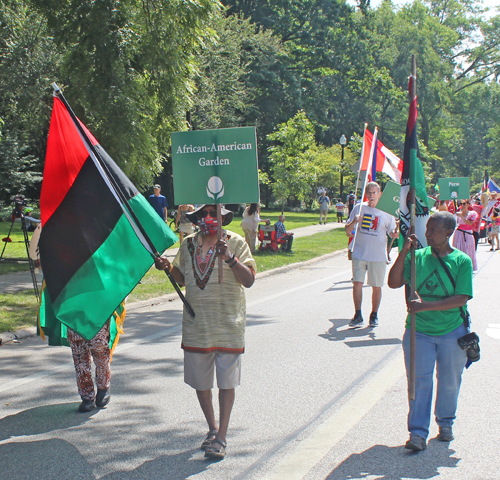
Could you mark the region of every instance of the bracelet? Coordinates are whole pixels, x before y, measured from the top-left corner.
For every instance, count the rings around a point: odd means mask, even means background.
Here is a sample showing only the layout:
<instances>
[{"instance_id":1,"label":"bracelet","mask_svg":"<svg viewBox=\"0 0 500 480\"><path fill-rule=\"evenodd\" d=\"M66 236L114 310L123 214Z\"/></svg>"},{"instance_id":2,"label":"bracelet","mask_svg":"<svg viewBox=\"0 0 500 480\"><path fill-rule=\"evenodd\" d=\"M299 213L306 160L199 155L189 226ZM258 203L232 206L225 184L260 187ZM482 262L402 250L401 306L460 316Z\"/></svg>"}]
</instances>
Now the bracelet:
<instances>
[{"instance_id":1,"label":"bracelet","mask_svg":"<svg viewBox=\"0 0 500 480\"><path fill-rule=\"evenodd\" d=\"M235 259L235 255L233 253L232 256L227 260L225 260L225 263L229 264L230 263Z\"/></svg>"},{"instance_id":2,"label":"bracelet","mask_svg":"<svg viewBox=\"0 0 500 480\"><path fill-rule=\"evenodd\" d=\"M234 262L228 265L231 268L233 268L236 264L238 262L238 258L233 255L233 258Z\"/></svg>"}]
</instances>

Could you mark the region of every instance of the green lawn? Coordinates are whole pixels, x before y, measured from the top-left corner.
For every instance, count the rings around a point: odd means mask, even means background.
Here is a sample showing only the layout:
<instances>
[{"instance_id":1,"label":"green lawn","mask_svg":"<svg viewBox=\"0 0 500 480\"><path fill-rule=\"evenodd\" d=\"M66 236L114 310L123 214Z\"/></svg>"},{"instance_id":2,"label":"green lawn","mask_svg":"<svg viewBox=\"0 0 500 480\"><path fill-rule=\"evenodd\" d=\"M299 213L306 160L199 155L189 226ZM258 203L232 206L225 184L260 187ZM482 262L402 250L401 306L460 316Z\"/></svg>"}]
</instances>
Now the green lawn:
<instances>
[{"instance_id":1,"label":"green lawn","mask_svg":"<svg viewBox=\"0 0 500 480\"><path fill-rule=\"evenodd\" d=\"M29 264L27 261L27 254L21 223L14 223L10 234L8 236L11 225L11 222L0 222L0 254L5 246L5 248L0 266L0 275L3 274L20 271L29 271ZM9 261L8 259L16 259L25 259L26 261L17 263ZM12 242L4 242L5 238L10 238ZM32 234L30 231L28 234L30 239Z\"/></svg>"},{"instance_id":2,"label":"green lawn","mask_svg":"<svg viewBox=\"0 0 500 480\"><path fill-rule=\"evenodd\" d=\"M256 252L255 257L259 272L265 271L294 263L302 262L324 254L340 250L347 247L347 240L343 228L306 237L295 239L293 243L294 254L284 253ZM13 294L0 294L0 331L15 330L22 327L35 325L35 320L37 305L33 290ZM128 302L134 302L154 298L165 294L175 292L164 272L159 271L152 267L146 274L128 298ZM285 212L287 230L292 231L296 228L317 223L320 214ZM6 246L6 256L22 256L26 256L24 243L14 243L23 239L20 224L16 224L10 237L14 241ZM0 267L0 274L7 273L10 268L29 270L28 264L15 264L1 262ZM265 219L270 218L273 223L277 221L280 211L261 212L261 217ZM4 238L7 234L11 223L0 222L0 237ZM243 233L239 226L240 218L236 217L228 228L238 233Z\"/></svg>"}]
</instances>

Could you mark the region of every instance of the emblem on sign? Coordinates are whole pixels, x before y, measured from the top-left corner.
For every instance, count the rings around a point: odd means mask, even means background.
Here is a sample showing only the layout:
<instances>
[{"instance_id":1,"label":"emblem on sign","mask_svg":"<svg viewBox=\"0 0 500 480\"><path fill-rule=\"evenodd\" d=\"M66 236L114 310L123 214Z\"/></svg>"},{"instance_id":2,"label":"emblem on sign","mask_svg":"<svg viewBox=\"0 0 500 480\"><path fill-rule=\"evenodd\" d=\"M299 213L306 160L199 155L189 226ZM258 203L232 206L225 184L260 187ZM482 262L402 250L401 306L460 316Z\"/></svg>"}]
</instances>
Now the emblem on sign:
<instances>
[{"instance_id":1,"label":"emblem on sign","mask_svg":"<svg viewBox=\"0 0 500 480\"><path fill-rule=\"evenodd\" d=\"M207 195L215 200L216 200L220 198L224 195L224 186L222 181L219 177L215 176L213 176L208 180L207 189Z\"/></svg>"}]
</instances>

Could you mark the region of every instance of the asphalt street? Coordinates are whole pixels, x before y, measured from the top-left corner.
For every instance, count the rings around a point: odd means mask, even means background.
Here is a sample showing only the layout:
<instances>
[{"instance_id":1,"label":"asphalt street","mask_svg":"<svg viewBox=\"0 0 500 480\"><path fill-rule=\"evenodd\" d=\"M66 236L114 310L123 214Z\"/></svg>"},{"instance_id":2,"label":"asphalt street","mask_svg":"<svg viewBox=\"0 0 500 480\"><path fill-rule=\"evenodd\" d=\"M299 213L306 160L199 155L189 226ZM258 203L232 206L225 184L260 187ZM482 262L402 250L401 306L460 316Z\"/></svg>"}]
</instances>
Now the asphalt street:
<instances>
[{"instance_id":1,"label":"asphalt street","mask_svg":"<svg viewBox=\"0 0 500 480\"><path fill-rule=\"evenodd\" d=\"M481 243L478 250L479 271L474 276L474 299L469 302L474 329L481 338L482 359L464 373L453 443L437 442L437 426L432 424L428 450L417 454L405 451L407 395L401 345L406 310L403 291L384 287L379 328L348 329L347 324L353 313L351 286L351 266L344 252L276 274L263 274L247 292L247 334L241 385L238 389L229 431L227 457L221 462L206 461L199 447L207 430L193 390L183 383L180 341L181 302L171 296L135 305L127 313L125 331L112 362L111 402L107 408L84 414L76 412L79 402L69 348L46 346L38 336L0 347L0 479L103 479L108 480L163 479L238 480L429 479L500 480L500 468L498 459L500 344L500 326L496 301L500 255ZM371 291L365 288L364 317L369 317Z\"/></svg>"}]
</instances>

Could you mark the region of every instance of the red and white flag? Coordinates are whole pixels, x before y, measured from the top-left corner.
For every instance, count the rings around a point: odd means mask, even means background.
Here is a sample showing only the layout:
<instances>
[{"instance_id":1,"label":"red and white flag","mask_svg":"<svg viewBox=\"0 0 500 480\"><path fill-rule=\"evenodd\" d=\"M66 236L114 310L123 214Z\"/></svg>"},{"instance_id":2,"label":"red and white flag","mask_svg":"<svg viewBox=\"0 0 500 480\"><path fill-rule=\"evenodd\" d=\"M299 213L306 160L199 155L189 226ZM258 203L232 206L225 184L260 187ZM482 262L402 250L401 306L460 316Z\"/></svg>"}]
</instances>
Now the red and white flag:
<instances>
[{"instance_id":1,"label":"red and white flag","mask_svg":"<svg viewBox=\"0 0 500 480\"><path fill-rule=\"evenodd\" d=\"M373 134L366 129L365 131L363 155L360 170L363 171L370 169L369 176L369 180L375 181L375 174L372 172L381 172L387 174L392 179L398 183L400 183L403 170L403 161L386 147L377 138L376 143L376 156L372 165L376 168L371 168L370 163L370 158L371 147L373 140Z\"/></svg>"}]
</instances>

